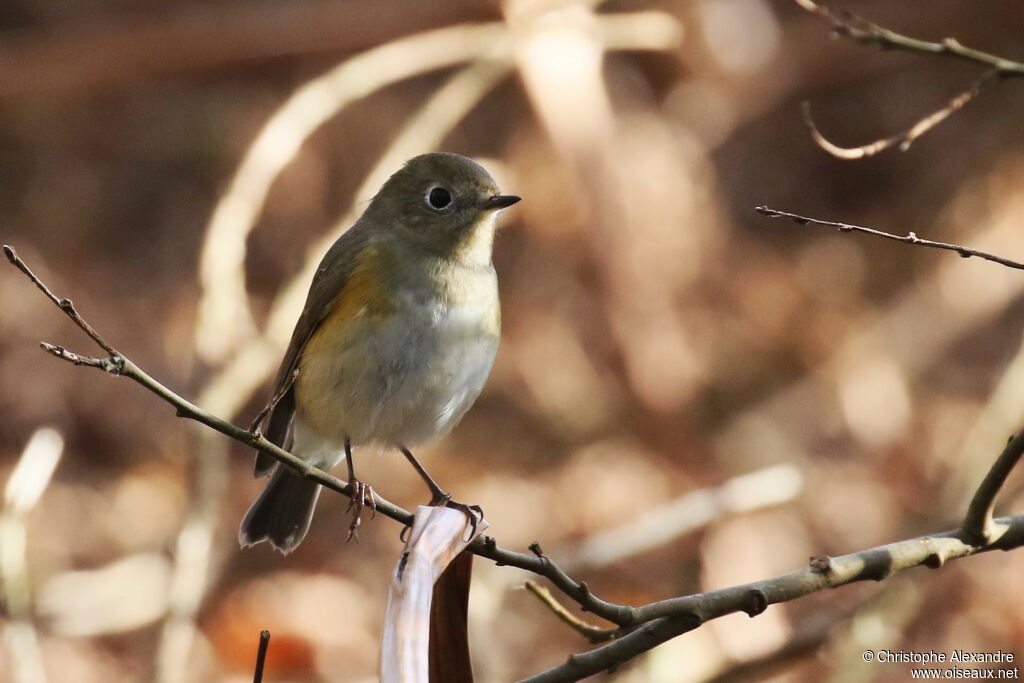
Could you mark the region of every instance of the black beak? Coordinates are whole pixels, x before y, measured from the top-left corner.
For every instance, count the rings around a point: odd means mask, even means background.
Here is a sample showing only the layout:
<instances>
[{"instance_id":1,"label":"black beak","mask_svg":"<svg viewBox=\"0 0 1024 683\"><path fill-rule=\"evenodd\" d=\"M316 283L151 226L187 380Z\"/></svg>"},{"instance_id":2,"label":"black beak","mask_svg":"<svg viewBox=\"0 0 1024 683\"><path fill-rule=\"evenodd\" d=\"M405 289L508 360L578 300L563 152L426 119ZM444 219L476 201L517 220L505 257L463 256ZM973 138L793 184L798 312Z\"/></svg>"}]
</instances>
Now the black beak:
<instances>
[{"instance_id":1,"label":"black beak","mask_svg":"<svg viewBox=\"0 0 1024 683\"><path fill-rule=\"evenodd\" d=\"M487 210L496 210L506 208L520 201L522 197L511 195L495 195L484 201L482 209Z\"/></svg>"}]
</instances>

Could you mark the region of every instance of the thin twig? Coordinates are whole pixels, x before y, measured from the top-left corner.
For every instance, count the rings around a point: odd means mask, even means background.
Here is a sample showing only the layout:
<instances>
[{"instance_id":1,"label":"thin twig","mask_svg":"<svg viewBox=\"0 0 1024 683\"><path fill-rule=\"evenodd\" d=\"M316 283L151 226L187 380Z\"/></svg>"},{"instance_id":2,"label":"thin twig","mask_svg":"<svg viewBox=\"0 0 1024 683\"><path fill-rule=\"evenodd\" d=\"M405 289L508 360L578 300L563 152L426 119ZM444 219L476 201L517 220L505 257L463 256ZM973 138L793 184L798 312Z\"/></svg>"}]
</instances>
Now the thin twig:
<instances>
[{"instance_id":1,"label":"thin twig","mask_svg":"<svg viewBox=\"0 0 1024 683\"><path fill-rule=\"evenodd\" d=\"M996 524L993 518L993 513L997 495L1024 452L1024 429L1009 440L1005 448L990 469L976 491L969 505L963 527L964 539L969 542L985 546L997 539L1000 533L1005 533L1005 529Z\"/></svg>"},{"instance_id":2,"label":"thin twig","mask_svg":"<svg viewBox=\"0 0 1024 683\"><path fill-rule=\"evenodd\" d=\"M271 635L269 630L261 630L256 661L254 675L253 683L262 683L265 663L269 643Z\"/></svg>"},{"instance_id":3,"label":"thin twig","mask_svg":"<svg viewBox=\"0 0 1024 683\"><path fill-rule=\"evenodd\" d=\"M119 355L114 348L107 343L79 314L75 308L73 302L69 299L57 297L49 288L20 258L12 246L4 245L3 250L5 255L10 262L21 271L57 306L81 329L114 359Z\"/></svg>"},{"instance_id":4,"label":"thin twig","mask_svg":"<svg viewBox=\"0 0 1024 683\"><path fill-rule=\"evenodd\" d=\"M602 628L584 621L574 615L554 597L548 589L530 580L525 582L525 587L556 615L559 619L582 635L590 642L594 644L605 642L614 638L623 632L620 628Z\"/></svg>"},{"instance_id":5,"label":"thin twig","mask_svg":"<svg viewBox=\"0 0 1024 683\"><path fill-rule=\"evenodd\" d=\"M907 151L918 138L946 119L976 97L980 92L982 87L998 75L998 71L991 69L978 78L966 89L955 96L942 108L922 118L908 129L895 135L877 140L867 144L855 147L841 147L828 140L820 131L810 115L810 102L804 102L802 108L803 121L815 143L824 151L835 157L846 160L856 160L870 157L896 146L900 152Z\"/></svg>"},{"instance_id":6,"label":"thin twig","mask_svg":"<svg viewBox=\"0 0 1024 683\"><path fill-rule=\"evenodd\" d=\"M789 212L772 209L766 206L758 206L755 210L759 213L769 218L787 218L801 225L815 225L834 228L841 232L858 232L885 238L908 244L952 251L965 258L976 257L996 263L1011 268L1024 270L1024 263L1019 262L964 246L951 243L946 243L920 238L914 232L910 232L905 235L898 235L871 228L839 222L816 219Z\"/></svg>"},{"instance_id":7,"label":"thin twig","mask_svg":"<svg viewBox=\"0 0 1024 683\"><path fill-rule=\"evenodd\" d=\"M349 496L353 493L348 483L313 466L270 442L263 436L240 427L207 412L177 394L147 374L123 354L106 342L77 312L68 300L57 297L28 267L10 246L4 245L3 249L9 261L29 277L48 298L71 318L99 345L111 354L108 358L98 358L75 353L58 346L43 342L42 348L53 355L74 364L99 368L111 374L130 378L174 407L178 416L199 422L225 435L268 454L299 472L302 476L316 481L327 488ZM374 501L378 511L404 524L411 524L412 514L374 494Z\"/></svg>"},{"instance_id":8,"label":"thin twig","mask_svg":"<svg viewBox=\"0 0 1024 683\"><path fill-rule=\"evenodd\" d=\"M834 32L840 36L865 45L875 45L884 49L897 49L910 52L948 57L988 67L996 72L1001 77L1024 77L1024 62L1015 61L965 46L953 38L944 38L936 42L917 39L885 28L850 13L845 12L839 16L826 7L810 0L793 0L802 8L829 21Z\"/></svg>"}]
</instances>

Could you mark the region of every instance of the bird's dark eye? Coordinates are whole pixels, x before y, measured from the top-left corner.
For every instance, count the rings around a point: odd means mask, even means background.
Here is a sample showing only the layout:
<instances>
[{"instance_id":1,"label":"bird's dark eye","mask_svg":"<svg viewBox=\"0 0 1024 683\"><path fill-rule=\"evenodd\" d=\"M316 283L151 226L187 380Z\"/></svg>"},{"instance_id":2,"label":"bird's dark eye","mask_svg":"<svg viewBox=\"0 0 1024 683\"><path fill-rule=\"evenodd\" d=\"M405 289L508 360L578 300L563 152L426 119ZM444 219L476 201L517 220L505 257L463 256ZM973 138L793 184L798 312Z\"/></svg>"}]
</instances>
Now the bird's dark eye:
<instances>
[{"instance_id":1,"label":"bird's dark eye","mask_svg":"<svg viewBox=\"0 0 1024 683\"><path fill-rule=\"evenodd\" d=\"M444 188L438 187L434 187L427 193L427 201L432 208L439 210L443 209L451 203L452 199L450 192Z\"/></svg>"}]
</instances>

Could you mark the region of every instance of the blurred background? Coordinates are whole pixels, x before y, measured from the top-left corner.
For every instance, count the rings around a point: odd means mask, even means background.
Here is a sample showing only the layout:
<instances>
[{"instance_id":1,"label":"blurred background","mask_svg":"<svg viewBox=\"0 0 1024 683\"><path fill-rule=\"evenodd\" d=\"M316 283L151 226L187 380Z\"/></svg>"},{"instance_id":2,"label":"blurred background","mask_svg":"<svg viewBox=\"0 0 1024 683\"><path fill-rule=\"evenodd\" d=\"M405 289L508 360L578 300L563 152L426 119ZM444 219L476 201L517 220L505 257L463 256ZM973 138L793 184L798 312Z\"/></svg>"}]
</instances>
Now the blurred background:
<instances>
[{"instance_id":1,"label":"blurred background","mask_svg":"<svg viewBox=\"0 0 1024 683\"><path fill-rule=\"evenodd\" d=\"M504 335L493 374L477 404L451 435L419 456L456 499L481 504L501 545L522 551L533 540L604 598L633 604L760 579L804 566L811 554L837 555L957 525L974 486L1024 417L1023 276L993 263L759 217L757 204L963 244L1024 259L1024 91L1014 81L996 84L910 149L850 163L815 148L799 118L806 99L820 128L838 144L857 145L903 130L965 88L981 71L968 63L867 48L830 37L828 25L786 0L415 2L408 0L3 1L0 13L0 234L113 344L156 378L213 412L246 425L261 406L318 259L386 177L410 157L435 148L474 156L524 202L506 212L494 253L504 309ZM364 521L358 543L345 544L345 499L324 495L308 539L291 556L236 545L238 520L259 489L247 449L175 417L164 403L130 382L44 357L39 339L91 354L97 350L13 268L0 268L0 477L6 482L30 440L17 485L8 485L0 533L6 612L0 679L68 681L250 681L259 630L272 630L268 681L374 681L386 584L401 547L397 525L384 517ZM732 615L668 643L610 676L615 681L882 680L907 677L909 665L864 665L863 649L1024 651L1024 552L995 553L811 596L757 616ZM548 668L589 647L522 588L524 572L477 560L471 601L471 638L479 681L507 681ZM946 37L1007 57L1024 60L1024 7L1015 0L933 0L927 4L848 0L831 4L924 39ZM387 498L409 508L427 499L423 485L399 455L366 451L356 455L360 474ZM1001 499L1000 513L1024 509L1019 472Z\"/></svg>"}]
</instances>

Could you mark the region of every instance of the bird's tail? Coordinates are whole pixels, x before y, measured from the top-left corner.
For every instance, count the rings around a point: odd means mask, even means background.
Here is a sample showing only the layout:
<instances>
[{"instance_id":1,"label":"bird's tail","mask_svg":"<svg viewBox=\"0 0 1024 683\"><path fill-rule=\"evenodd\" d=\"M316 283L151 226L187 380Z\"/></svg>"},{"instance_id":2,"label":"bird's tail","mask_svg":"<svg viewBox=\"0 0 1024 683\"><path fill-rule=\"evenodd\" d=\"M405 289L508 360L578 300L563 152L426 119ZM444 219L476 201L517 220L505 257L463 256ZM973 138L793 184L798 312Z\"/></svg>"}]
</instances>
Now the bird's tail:
<instances>
[{"instance_id":1,"label":"bird's tail","mask_svg":"<svg viewBox=\"0 0 1024 683\"><path fill-rule=\"evenodd\" d=\"M242 520L239 532L239 541L242 547L249 547L265 540L282 553L287 554L296 548L307 534L318 497L321 489L320 485L279 464L275 467L270 481L250 507Z\"/></svg>"}]
</instances>

